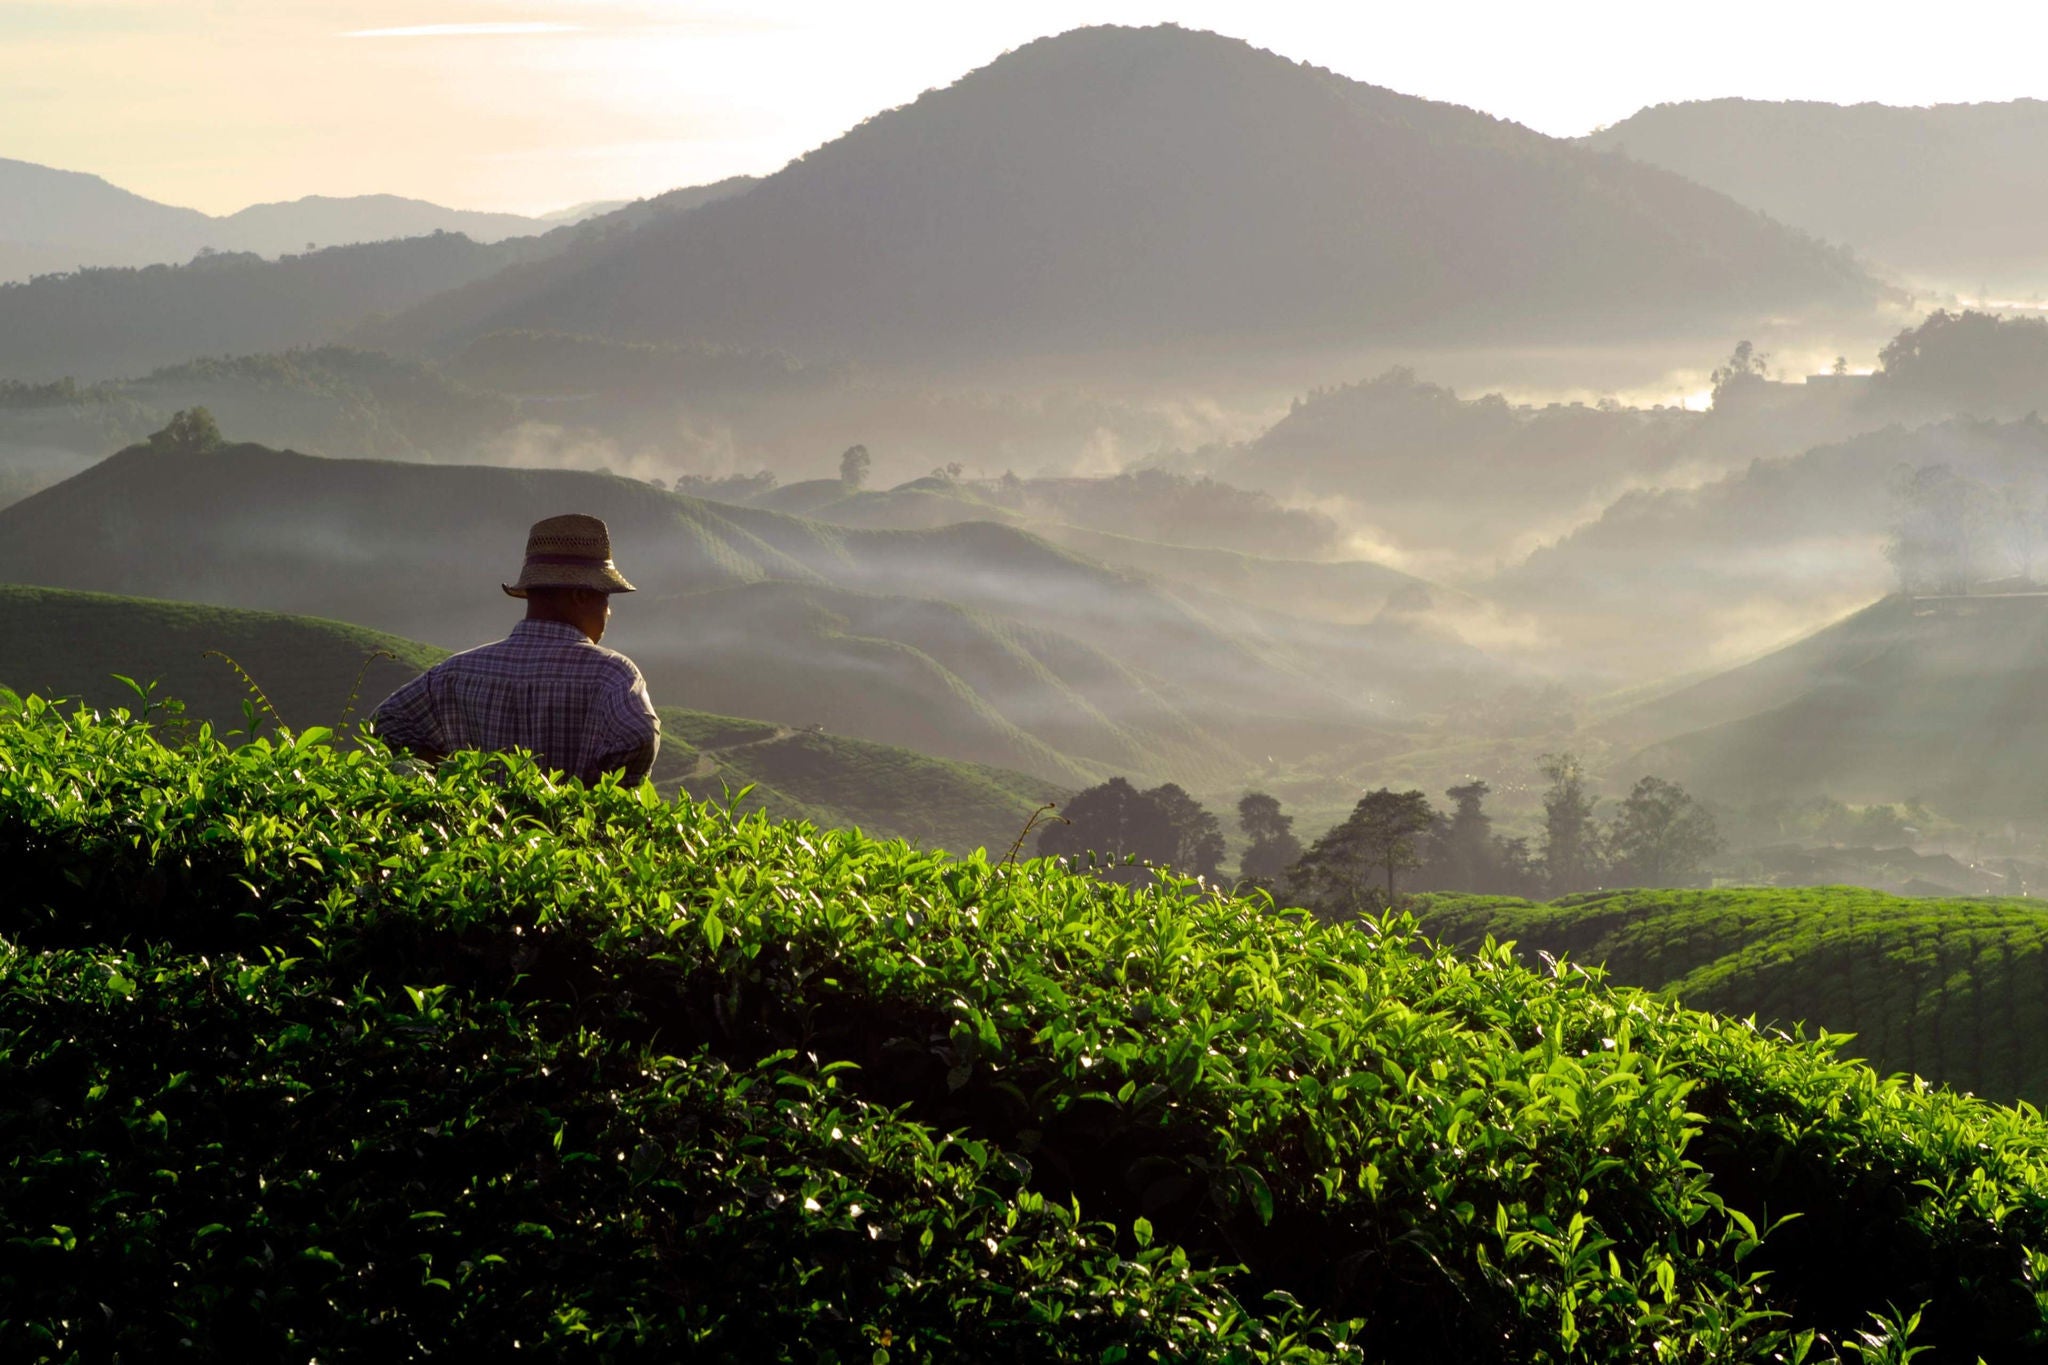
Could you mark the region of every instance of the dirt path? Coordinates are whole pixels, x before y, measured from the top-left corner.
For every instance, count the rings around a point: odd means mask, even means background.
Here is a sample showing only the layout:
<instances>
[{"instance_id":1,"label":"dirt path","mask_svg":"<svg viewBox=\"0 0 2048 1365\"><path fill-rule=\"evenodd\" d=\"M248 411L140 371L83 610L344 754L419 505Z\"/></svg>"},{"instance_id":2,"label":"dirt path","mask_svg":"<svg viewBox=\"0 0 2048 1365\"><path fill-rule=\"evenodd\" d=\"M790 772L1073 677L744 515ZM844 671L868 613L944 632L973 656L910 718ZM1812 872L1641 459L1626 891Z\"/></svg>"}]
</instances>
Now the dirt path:
<instances>
[{"instance_id":1,"label":"dirt path","mask_svg":"<svg viewBox=\"0 0 2048 1365\"><path fill-rule=\"evenodd\" d=\"M780 743L806 732L790 726L777 726L773 734L765 737L712 747L699 747L692 769L682 776L684 781L715 775L719 768L718 755Z\"/></svg>"}]
</instances>

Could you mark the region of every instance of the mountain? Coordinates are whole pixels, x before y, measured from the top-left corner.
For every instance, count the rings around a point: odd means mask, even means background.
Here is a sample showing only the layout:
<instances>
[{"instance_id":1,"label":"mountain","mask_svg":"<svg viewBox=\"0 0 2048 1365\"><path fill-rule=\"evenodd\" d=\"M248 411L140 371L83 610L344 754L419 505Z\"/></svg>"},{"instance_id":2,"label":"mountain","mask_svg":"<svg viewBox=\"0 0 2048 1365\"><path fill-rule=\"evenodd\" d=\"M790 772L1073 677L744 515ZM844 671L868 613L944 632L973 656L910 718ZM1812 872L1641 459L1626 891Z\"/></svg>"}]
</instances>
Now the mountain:
<instances>
[{"instance_id":1,"label":"mountain","mask_svg":"<svg viewBox=\"0 0 2048 1365\"><path fill-rule=\"evenodd\" d=\"M1932 282L1973 289L1986 282L2009 291L2039 290L2048 278L2048 247L2033 226L2048 212L2048 102L2038 100L1911 107L1719 99L1653 106L1586 138L1587 145L1670 170L1805 231L1851 246L1884 264Z\"/></svg>"},{"instance_id":2,"label":"mountain","mask_svg":"<svg viewBox=\"0 0 2048 1365\"><path fill-rule=\"evenodd\" d=\"M200 240L211 219L199 211L160 204L114 186L97 176L53 169L17 160L0 159L0 282L89 265L135 265L188 257L204 243Z\"/></svg>"},{"instance_id":3,"label":"mountain","mask_svg":"<svg viewBox=\"0 0 2048 1365\"><path fill-rule=\"evenodd\" d=\"M2048 801L2048 716L2039 703L2048 687L2048 595L2023 594L1946 598L1889 597L1786 648L1617 716L1606 727L1618 742L1644 744L1632 768L1657 773L1717 798L1741 802L1825 794L1853 803L1926 802L1947 815L2035 821Z\"/></svg>"},{"instance_id":4,"label":"mountain","mask_svg":"<svg viewBox=\"0 0 2048 1365\"><path fill-rule=\"evenodd\" d=\"M0 375L22 380L100 379L137 374L199 356L274 351L329 341L374 313L400 309L454 286L495 273L524 253L545 249L525 240L483 246L455 233L356 246L334 247L270 262L250 252L202 256L185 265L92 269L0 286Z\"/></svg>"},{"instance_id":5,"label":"mountain","mask_svg":"<svg viewBox=\"0 0 2048 1365\"><path fill-rule=\"evenodd\" d=\"M500 280L433 303L392 330L415 346L443 347L504 326L786 348L795 353L948 360L977 354L1062 353L1213 339L1358 343L1371 339L1552 334L1573 327L1669 326L1674 310L1697 322L1816 307L1861 308L1879 291L1853 262L1714 192L1638 162L1585 149L1482 114L1365 85L1211 34L1165 27L1084 29L1031 43L907 106L879 114L734 198L612 244L590 245L511 290Z\"/></svg>"},{"instance_id":6,"label":"mountain","mask_svg":"<svg viewBox=\"0 0 2048 1365\"><path fill-rule=\"evenodd\" d=\"M571 471L326 460L250 446L181 453L136 446L0 512L0 580L334 616L455 649L498 635L510 612L496 585L511 576L528 523L569 506L604 516L643 595L620 604L616 643L645 662L659 696L800 726L813 723L958 759L992 761L1075 786L1102 765L1226 782L1255 755L1309 755L1456 694L1461 673L1483 681L1498 669L1456 640L1435 640L1399 613L1366 625L1313 622L1174 590L1082 558L1017 529L979 522L920 531L865 531L680 496L630 479Z\"/></svg>"},{"instance_id":7,"label":"mountain","mask_svg":"<svg viewBox=\"0 0 2048 1365\"><path fill-rule=\"evenodd\" d=\"M295 729L364 718L384 695L447 653L432 646L317 618L53 589L0 585L0 687L99 708L139 710L142 702L116 675L131 677L151 691L152 701L178 700L185 723L209 722L219 734L245 727L242 703L252 695L237 668L259 687L279 720ZM1039 804L1068 796L1067 787L1005 769L946 761L898 747L695 710L662 707L663 747L653 775L665 794L681 787L710 800L752 788L743 806L838 827L857 826L878 837L907 837L949 849L1005 848ZM172 733L186 732L172 716Z\"/></svg>"},{"instance_id":8,"label":"mountain","mask_svg":"<svg viewBox=\"0 0 2048 1365\"><path fill-rule=\"evenodd\" d=\"M99 379L133 375L200 356L275 351L330 341L376 318L525 263L539 263L582 242L594 248L625 241L637 230L743 190L751 182L739 177L713 185L682 189L590 219L487 244L443 228L424 235L304 250L303 218L284 213L276 221L292 224L292 254L271 261L252 250L205 251L185 264L92 268L0 286L0 376L20 380ZM127 196L115 200L114 222L154 220ZM396 226L407 220L408 209L380 220Z\"/></svg>"},{"instance_id":9,"label":"mountain","mask_svg":"<svg viewBox=\"0 0 2048 1365\"><path fill-rule=\"evenodd\" d=\"M0 282L25 279L34 274L99 266L143 266L184 261L203 250L278 255L303 251L311 245L346 245L457 231L480 243L536 234L624 206L619 204L593 204L542 217L452 209L420 200L380 194L345 197L309 196L294 201L258 204L221 217L161 204L119 188L97 176L0 158Z\"/></svg>"}]
</instances>

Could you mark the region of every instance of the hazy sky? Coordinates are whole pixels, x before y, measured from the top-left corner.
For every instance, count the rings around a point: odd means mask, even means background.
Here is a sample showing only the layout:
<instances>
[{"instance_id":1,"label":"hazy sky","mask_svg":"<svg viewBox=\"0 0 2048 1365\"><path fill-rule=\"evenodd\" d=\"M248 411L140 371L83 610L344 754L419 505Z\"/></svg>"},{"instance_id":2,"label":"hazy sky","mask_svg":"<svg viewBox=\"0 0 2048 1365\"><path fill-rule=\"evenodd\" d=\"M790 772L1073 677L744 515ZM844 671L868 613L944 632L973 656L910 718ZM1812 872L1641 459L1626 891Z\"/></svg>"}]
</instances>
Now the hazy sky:
<instances>
[{"instance_id":1,"label":"hazy sky","mask_svg":"<svg viewBox=\"0 0 2048 1365\"><path fill-rule=\"evenodd\" d=\"M0 0L0 156L96 173L149 197L217 212L312 193L396 192L463 207L540 211L590 199L630 197L741 172L767 172L872 113L910 100L1036 37L1085 24L1174 22L1218 31L1400 91L1471 105L1562 136L1581 133L1655 102L1726 95L1901 103L2008 99L2048 92L2048 10L1956 2L1935 10L1865 3L1631 3L1288 0L1033 0L1029 4L862 0L172 0Z\"/></svg>"}]
</instances>

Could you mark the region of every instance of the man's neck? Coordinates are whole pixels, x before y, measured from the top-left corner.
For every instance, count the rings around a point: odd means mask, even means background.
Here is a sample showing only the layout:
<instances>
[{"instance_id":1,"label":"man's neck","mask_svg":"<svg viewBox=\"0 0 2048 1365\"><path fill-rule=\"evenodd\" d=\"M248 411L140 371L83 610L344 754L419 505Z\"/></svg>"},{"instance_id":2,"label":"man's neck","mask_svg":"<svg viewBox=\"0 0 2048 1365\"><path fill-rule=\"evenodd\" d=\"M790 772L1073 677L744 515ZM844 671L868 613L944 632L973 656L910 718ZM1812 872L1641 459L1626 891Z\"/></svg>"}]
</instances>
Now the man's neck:
<instances>
[{"instance_id":1,"label":"man's neck","mask_svg":"<svg viewBox=\"0 0 2048 1365\"><path fill-rule=\"evenodd\" d=\"M541 624L564 627L575 632L587 640L591 639L589 632L576 623L558 616L529 613L523 620L521 624Z\"/></svg>"}]
</instances>

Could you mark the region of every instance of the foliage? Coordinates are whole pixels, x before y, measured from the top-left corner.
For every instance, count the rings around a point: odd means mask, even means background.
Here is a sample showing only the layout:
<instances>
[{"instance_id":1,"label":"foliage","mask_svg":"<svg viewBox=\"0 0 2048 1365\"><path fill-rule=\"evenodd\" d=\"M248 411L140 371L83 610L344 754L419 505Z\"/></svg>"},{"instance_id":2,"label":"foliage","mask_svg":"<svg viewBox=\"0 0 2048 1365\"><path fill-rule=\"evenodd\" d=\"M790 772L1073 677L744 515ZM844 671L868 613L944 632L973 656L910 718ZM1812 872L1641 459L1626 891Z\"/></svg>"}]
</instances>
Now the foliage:
<instances>
[{"instance_id":1,"label":"foliage","mask_svg":"<svg viewBox=\"0 0 2048 1365\"><path fill-rule=\"evenodd\" d=\"M1542 858L1548 883L1553 893L1580 891L1596 885L1605 867L1605 853L1593 815L1598 799L1587 794L1585 769L1577 756L1568 752L1542 755L1538 769L1550 784L1542 799L1544 815Z\"/></svg>"},{"instance_id":2,"label":"foliage","mask_svg":"<svg viewBox=\"0 0 2048 1365\"><path fill-rule=\"evenodd\" d=\"M1763 382L1768 375L1769 354L1756 351L1752 343L1746 339L1738 342L1727 361L1711 372L1713 402L1718 406L1745 388Z\"/></svg>"},{"instance_id":3,"label":"foliage","mask_svg":"<svg viewBox=\"0 0 2048 1365\"><path fill-rule=\"evenodd\" d=\"M1804 1044L1569 974L1536 977L1494 946L1466 956L1422 941L1401 918L1345 929L1176 886L1121 888L1038 863L1006 869L603 785L557 786L526 763L478 755L417 777L322 733L173 751L126 718L63 717L28 698L0 734L0 1246L0 1352L11 1358L387 1358L511 1352L590 1360L1820 1360L1902 1334L1959 1360L2038 1351L2048 1227L2048 1129L2037 1116L1888 1081Z\"/></svg>"},{"instance_id":4,"label":"foliage","mask_svg":"<svg viewBox=\"0 0 2048 1365\"><path fill-rule=\"evenodd\" d=\"M1900 590L1906 593L1964 594L1979 583L1997 576L1999 522L2004 514L2023 512L2020 501L2001 498L1982 482L1940 464L1899 470L1893 485L1898 514L1884 550L1897 571Z\"/></svg>"},{"instance_id":5,"label":"foliage","mask_svg":"<svg viewBox=\"0 0 2048 1365\"><path fill-rule=\"evenodd\" d=\"M1676 784L1651 775L1639 778L1611 821L1606 840L1617 879L1627 885L1658 887L1689 881L1697 875L1702 863L1725 847L1711 812Z\"/></svg>"},{"instance_id":6,"label":"foliage","mask_svg":"<svg viewBox=\"0 0 2048 1365\"><path fill-rule=\"evenodd\" d=\"M1426 930L1460 943L1515 940L1526 959L1545 953L1602 966L1617 981L1662 992L1686 1003L1790 1028L1798 1024L1856 1037L1852 1049L1886 1072L1910 1072L1999 1099L2048 1103L2048 926L2036 900L1907 898L1846 886L1606 892L1543 905L1501 898L1434 896L1416 911Z\"/></svg>"},{"instance_id":7,"label":"foliage","mask_svg":"<svg viewBox=\"0 0 2048 1365\"><path fill-rule=\"evenodd\" d=\"M153 452L162 453L191 454L207 453L224 445L221 431L211 412L205 406L176 411L163 429L151 434L146 443Z\"/></svg>"},{"instance_id":8,"label":"foliage","mask_svg":"<svg viewBox=\"0 0 2048 1365\"><path fill-rule=\"evenodd\" d=\"M2048 321L2038 317L2007 318L1975 310L1955 312L1937 308L1917 326L1903 330L1882 349L1876 383L1883 398L1982 417L2019 416L2048 406Z\"/></svg>"},{"instance_id":9,"label":"foliage","mask_svg":"<svg viewBox=\"0 0 2048 1365\"><path fill-rule=\"evenodd\" d=\"M1240 881L1269 886L1276 885L1303 852L1300 841L1292 832L1293 817L1283 813L1279 800L1264 792L1247 792L1240 800L1237 807L1240 828L1251 842L1240 858L1238 873Z\"/></svg>"},{"instance_id":10,"label":"foliage","mask_svg":"<svg viewBox=\"0 0 2048 1365\"><path fill-rule=\"evenodd\" d=\"M846 449L841 455L839 465L839 478L843 487L851 491L857 491L866 483L872 464L871 455L864 444L857 444Z\"/></svg>"},{"instance_id":11,"label":"foliage","mask_svg":"<svg viewBox=\"0 0 2048 1365\"><path fill-rule=\"evenodd\" d=\"M1062 810L1063 822L1047 826L1037 842L1041 856L1060 857L1097 866L1104 877L1129 882L1150 881L1153 869L1169 868L1181 875L1213 880L1218 874L1224 844L1218 820L1180 787L1171 783L1141 792L1120 776L1077 794Z\"/></svg>"},{"instance_id":12,"label":"foliage","mask_svg":"<svg viewBox=\"0 0 2048 1365\"><path fill-rule=\"evenodd\" d=\"M1383 787L1361 798L1346 819L1319 838L1289 872L1290 889L1297 889L1323 912L1344 916L1369 904L1367 881L1376 871L1385 878L1385 905L1394 902L1397 871L1420 866L1419 837L1432 828L1436 815L1419 790L1397 793Z\"/></svg>"}]
</instances>

